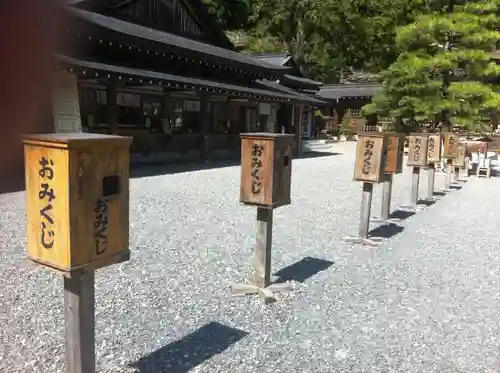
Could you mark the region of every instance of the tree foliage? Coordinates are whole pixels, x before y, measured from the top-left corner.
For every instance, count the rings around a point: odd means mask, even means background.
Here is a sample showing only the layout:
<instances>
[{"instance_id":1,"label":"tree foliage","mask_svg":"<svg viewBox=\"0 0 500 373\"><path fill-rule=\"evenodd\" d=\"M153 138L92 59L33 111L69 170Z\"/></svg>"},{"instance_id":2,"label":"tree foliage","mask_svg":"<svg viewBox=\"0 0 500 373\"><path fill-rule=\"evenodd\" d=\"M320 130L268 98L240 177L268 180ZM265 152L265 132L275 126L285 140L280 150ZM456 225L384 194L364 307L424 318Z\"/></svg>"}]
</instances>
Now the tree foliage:
<instances>
[{"instance_id":1,"label":"tree foliage","mask_svg":"<svg viewBox=\"0 0 500 373\"><path fill-rule=\"evenodd\" d=\"M397 30L396 45L400 52L397 59L384 74L384 82L380 91L375 94L372 104L365 106L364 110L365 116L376 113L400 118L400 122L407 123L410 131L416 122L428 121L436 125L440 122L447 126L451 125L452 117L455 124L465 126L471 130L478 129L481 117L485 110L498 107L500 103L500 96L487 81L493 77L500 75L500 69L491 59L489 52L495 49L500 38L497 1L487 0L461 3L457 1L432 1L430 12L420 16L412 23Z\"/></svg>"},{"instance_id":2,"label":"tree foliage","mask_svg":"<svg viewBox=\"0 0 500 373\"><path fill-rule=\"evenodd\" d=\"M274 51L279 44L283 44L283 49L291 54L295 61L307 76L327 82L337 82L347 67L360 71L377 72L388 67L398 57L394 42L396 27L411 22L426 9L428 0L208 0L204 0L220 25L225 29L244 29L248 35L245 45L247 50L263 52Z\"/></svg>"},{"instance_id":3,"label":"tree foliage","mask_svg":"<svg viewBox=\"0 0 500 373\"><path fill-rule=\"evenodd\" d=\"M214 18L219 27L224 30L237 30L242 29L247 30L253 26L250 20L251 13L252 11L251 0L202 0L209 12Z\"/></svg>"}]
</instances>

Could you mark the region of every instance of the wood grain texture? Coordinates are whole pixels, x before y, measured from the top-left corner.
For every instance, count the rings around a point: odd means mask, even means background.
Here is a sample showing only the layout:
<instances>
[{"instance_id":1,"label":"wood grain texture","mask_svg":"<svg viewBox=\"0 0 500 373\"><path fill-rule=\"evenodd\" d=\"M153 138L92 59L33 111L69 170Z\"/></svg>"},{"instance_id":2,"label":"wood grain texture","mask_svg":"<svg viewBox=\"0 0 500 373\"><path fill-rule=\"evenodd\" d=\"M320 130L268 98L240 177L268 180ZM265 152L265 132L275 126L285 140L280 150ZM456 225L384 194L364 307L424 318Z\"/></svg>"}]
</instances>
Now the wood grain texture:
<instances>
[{"instance_id":1,"label":"wood grain texture","mask_svg":"<svg viewBox=\"0 0 500 373\"><path fill-rule=\"evenodd\" d=\"M457 153L456 157L452 159L452 164L454 167L463 168L465 165L466 152L467 150L466 144L462 143L458 143L457 148Z\"/></svg>"},{"instance_id":2,"label":"wood grain texture","mask_svg":"<svg viewBox=\"0 0 500 373\"><path fill-rule=\"evenodd\" d=\"M438 163L441 159L441 150L442 138L441 134L437 133L433 133L428 136L428 140L427 163L429 164L434 163Z\"/></svg>"},{"instance_id":3,"label":"wood grain texture","mask_svg":"<svg viewBox=\"0 0 500 373\"><path fill-rule=\"evenodd\" d=\"M386 163L385 167L384 172L390 174L401 173L403 168L404 150L404 135L393 133L386 133L387 139L387 152Z\"/></svg>"},{"instance_id":4,"label":"wood grain texture","mask_svg":"<svg viewBox=\"0 0 500 373\"><path fill-rule=\"evenodd\" d=\"M382 198L381 203L381 213L380 218L383 220L388 221L390 218L391 207L392 191L393 178L393 174L387 174L386 176L386 180L383 184Z\"/></svg>"},{"instance_id":5,"label":"wood grain texture","mask_svg":"<svg viewBox=\"0 0 500 373\"><path fill-rule=\"evenodd\" d=\"M428 142L429 138L429 133L411 133L409 137L408 148L408 153L407 166L419 167L423 167L427 165Z\"/></svg>"},{"instance_id":6,"label":"wood grain texture","mask_svg":"<svg viewBox=\"0 0 500 373\"><path fill-rule=\"evenodd\" d=\"M432 201L430 200L434 200L434 195L435 175L435 164L433 163L428 165L429 169L428 170L428 176L427 195L427 200Z\"/></svg>"},{"instance_id":7,"label":"wood grain texture","mask_svg":"<svg viewBox=\"0 0 500 373\"><path fill-rule=\"evenodd\" d=\"M24 139L25 149L27 222L28 257L36 263L58 271L69 272L88 267L95 269L129 259L129 148L132 138L113 136L78 133L70 134L29 136ZM41 162L47 162L51 169L42 173ZM46 208L45 215L40 214Z\"/></svg>"},{"instance_id":8,"label":"wood grain texture","mask_svg":"<svg viewBox=\"0 0 500 373\"><path fill-rule=\"evenodd\" d=\"M412 182L411 193L410 202L412 207L417 207L418 202L419 198L419 191L420 171L420 167L415 167L414 165L412 175Z\"/></svg>"},{"instance_id":9,"label":"wood grain texture","mask_svg":"<svg viewBox=\"0 0 500 373\"><path fill-rule=\"evenodd\" d=\"M271 262L272 240L273 216L273 210L267 208L257 207L257 230L255 252L254 270L255 270L254 278L252 282L259 288L267 288L271 283Z\"/></svg>"},{"instance_id":10,"label":"wood grain texture","mask_svg":"<svg viewBox=\"0 0 500 373\"><path fill-rule=\"evenodd\" d=\"M95 297L94 272L92 271L85 273L79 271L71 278L64 277L65 330L67 363L67 373L95 373L96 369L95 352Z\"/></svg>"},{"instance_id":11,"label":"wood grain texture","mask_svg":"<svg viewBox=\"0 0 500 373\"><path fill-rule=\"evenodd\" d=\"M370 223L371 208L373 193L373 183L369 182L363 182L362 193L360 213L360 219L358 231L358 237L364 239L368 238L369 227Z\"/></svg>"},{"instance_id":12,"label":"wood grain texture","mask_svg":"<svg viewBox=\"0 0 500 373\"><path fill-rule=\"evenodd\" d=\"M354 180L357 181L377 183L385 181L384 174L384 170L386 165L387 149L387 136L380 132L369 132L365 133L359 133L357 142L356 155L354 169Z\"/></svg>"},{"instance_id":13,"label":"wood grain texture","mask_svg":"<svg viewBox=\"0 0 500 373\"><path fill-rule=\"evenodd\" d=\"M245 134L241 134L241 171L240 202L245 204L257 206L275 208L291 203L291 176L293 151L294 135L270 133L249 133Z\"/></svg>"},{"instance_id":14,"label":"wood grain texture","mask_svg":"<svg viewBox=\"0 0 500 373\"><path fill-rule=\"evenodd\" d=\"M459 140L457 135L453 133L446 133L442 136L444 137L443 156L444 158L451 159L457 157Z\"/></svg>"}]
</instances>

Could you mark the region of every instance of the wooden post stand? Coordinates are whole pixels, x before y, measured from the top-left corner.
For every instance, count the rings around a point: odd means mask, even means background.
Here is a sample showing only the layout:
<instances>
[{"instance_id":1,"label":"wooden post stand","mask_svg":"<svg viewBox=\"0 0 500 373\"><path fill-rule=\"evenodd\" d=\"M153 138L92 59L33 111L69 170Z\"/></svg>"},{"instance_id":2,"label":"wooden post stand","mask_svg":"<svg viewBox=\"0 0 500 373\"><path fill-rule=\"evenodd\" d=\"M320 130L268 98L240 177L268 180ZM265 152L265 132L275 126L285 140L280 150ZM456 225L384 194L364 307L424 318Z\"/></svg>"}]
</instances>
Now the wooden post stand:
<instances>
[{"instance_id":1,"label":"wooden post stand","mask_svg":"<svg viewBox=\"0 0 500 373\"><path fill-rule=\"evenodd\" d=\"M415 208L417 208L419 193L419 189L420 171L420 167L413 167L412 179L411 196L411 206Z\"/></svg>"},{"instance_id":2,"label":"wooden post stand","mask_svg":"<svg viewBox=\"0 0 500 373\"><path fill-rule=\"evenodd\" d=\"M257 207L257 232L254 265L254 275L248 284L238 284L231 286L232 295L239 296L259 294L264 304L268 304L276 300L274 294L278 292L290 291L293 287L288 283L271 283L271 261L273 217L273 210L278 207L290 204L291 169L294 135L270 133L247 133L241 135L241 174L240 203Z\"/></svg>"},{"instance_id":3,"label":"wooden post stand","mask_svg":"<svg viewBox=\"0 0 500 373\"><path fill-rule=\"evenodd\" d=\"M453 160L458 156L459 150L459 143L458 136L453 133L445 133L443 137L444 138L443 145L443 157L446 161L445 187L444 191L449 192L451 184L453 171Z\"/></svg>"},{"instance_id":4,"label":"wooden post stand","mask_svg":"<svg viewBox=\"0 0 500 373\"><path fill-rule=\"evenodd\" d=\"M87 272L80 271L73 273L71 277L64 277L64 294L65 316L66 344L67 358L67 373L95 373L95 326L94 271L91 270Z\"/></svg>"},{"instance_id":5,"label":"wooden post stand","mask_svg":"<svg viewBox=\"0 0 500 373\"><path fill-rule=\"evenodd\" d=\"M384 171L386 162L388 139L384 133L377 132L371 133L362 133L358 134L356 157L354 171L354 180L363 182L359 227L357 236L347 236L342 239L346 242L355 243L359 243L371 246L376 246L385 238L375 237L368 237L373 189L373 184L385 181Z\"/></svg>"},{"instance_id":6,"label":"wooden post stand","mask_svg":"<svg viewBox=\"0 0 500 373\"><path fill-rule=\"evenodd\" d=\"M428 148L430 137L430 133L414 133L409 136L408 156L407 165L413 167L412 178L412 184L410 198L410 204L406 206L401 206L400 209L415 212L421 207L418 206L419 198L419 191L420 171L421 167L425 167L427 165L428 153Z\"/></svg>"},{"instance_id":7,"label":"wooden post stand","mask_svg":"<svg viewBox=\"0 0 500 373\"><path fill-rule=\"evenodd\" d=\"M367 239L369 230L370 217L371 213L371 207L373 192L373 183L363 183L361 202L360 217L359 228L358 233L358 237L362 239Z\"/></svg>"},{"instance_id":8,"label":"wooden post stand","mask_svg":"<svg viewBox=\"0 0 500 373\"><path fill-rule=\"evenodd\" d=\"M263 303L268 304L275 301L274 293L280 292L291 291L293 287L288 283L279 283L271 284L271 263L272 241L273 215L273 208L257 207L257 232L255 249L254 268L254 275L249 284L237 284L232 286L232 295L239 296L254 294L260 295Z\"/></svg>"},{"instance_id":9,"label":"wooden post stand","mask_svg":"<svg viewBox=\"0 0 500 373\"><path fill-rule=\"evenodd\" d=\"M384 171L385 175L383 185L380 213L380 217L377 217L371 220L376 223L393 224L400 221L400 219L392 218L390 217L391 209L392 190L393 182L393 175L396 174L402 173L404 160L404 135L393 133L386 133L388 139L386 163Z\"/></svg>"},{"instance_id":10,"label":"wooden post stand","mask_svg":"<svg viewBox=\"0 0 500 373\"><path fill-rule=\"evenodd\" d=\"M491 174L491 166L487 158L488 148L488 143L486 142L482 142L478 150L478 164L476 174L477 178L482 177L490 178Z\"/></svg>"},{"instance_id":11,"label":"wooden post stand","mask_svg":"<svg viewBox=\"0 0 500 373\"><path fill-rule=\"evenodd\" d=\"M370 246L377 246L386 239L379 237L368 237L370 221L371 210L371 206L373 194L373 183L363 182L362 192L360 214L360 218L358 232L358 236L348 236L343 239L345 242L363 244Z\"/></svg>"},{"instance_id":12,"label":"wooden post stand","mask_svg":"<svg viewBox=\"0 0 500 373\"><path fill-rule=\"evenodd\" d=\"M429 201L433 201L435 200L434 196L435 176L435 164L431 162L428 166L428 179L427 196L426 200Z\"/></svg>"},{"instance_id":13,"label":"wooden post stand","mask_svg":"<svg viewBox=\"0 0 500 373\"><path fill-rule=\"evenodd\" d=\"M460 180L460 170L461 168L465 168L467 155L467 149L466 144L462 143L459 143L457 147L457 155L452 160L452 165L454 169L454 173L453 182L457 184Z\"/></svg>"},{"instance_id":14,"label":"wooden post stand","mask_svg":"<svg viewBox=\"0 0 500 373\"><path fill-rule=\"evenodd\" d=\"M453 169L452 163L452 159L447 159L446 161L446 165L445 184L445 191L449 192L451 188L452 177Z\"/></svg>"},{"instance_id":15,"label":"wooden post stand","mask_svg":"<svg viewBox=\"0 0 500 373\"><path fill-rule=\"evenodd\" d=\"M431 133L428 138L428 150L427 154L428 170L428 174L427 201L435 201L434 194L436 171L436 164L440 163L441 159L442 147L442 135L439 133Z\"/></svg>"},{"instance_id":16,"label":"wooden post stand","mask_svg":"<svg viewBox=\"0 0 500 373\"><path fill-rule=\"evenodd\" d=\"M383 184L382 198L381 205L381 218L385 221L389 221L390 217L390 212L392 192L393 174L387 174L386 176L386 180Z\"/></svg>"},{"instance_id":17,"label":"wooden post stand","mask_svg":"<svg viewBox=\"0 0 500 373\"><path fill-rule=\"evenodd\" d=\"M454 167L453 180L454 183L458 183L460 180L460 167Z\"/></svg>"},{"instance_id":18,"label":"wooden post stand","mask_svg":"<svg viewBox=\"0 0 500 373\"><path fill-rule=\"evenodd\" d=\"M64 289L65 321L68 373L95 373L95 355L94 270L128 260L130 256L129 245L129 148L132 138L84 133L62 133L60 134L30 135L25 138L25 161L28 257L31 261L64 276Z\"/></svg>"}]
</instances>

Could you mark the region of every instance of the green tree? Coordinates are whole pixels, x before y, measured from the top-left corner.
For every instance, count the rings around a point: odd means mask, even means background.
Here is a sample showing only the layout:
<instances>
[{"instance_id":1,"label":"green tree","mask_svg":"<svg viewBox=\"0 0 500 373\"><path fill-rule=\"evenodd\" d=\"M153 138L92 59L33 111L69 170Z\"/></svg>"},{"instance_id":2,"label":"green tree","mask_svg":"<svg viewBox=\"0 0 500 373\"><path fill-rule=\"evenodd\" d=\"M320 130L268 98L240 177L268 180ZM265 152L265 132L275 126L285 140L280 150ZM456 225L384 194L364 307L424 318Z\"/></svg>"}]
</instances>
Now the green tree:
<instances>
[{"instance_id":1,"label":"green tree","mask_svg":"<svg viewBox=\"0 0 500 373\"><path fill-rule=\"evenodd\" d=\"M338 82L342 70L348 67L363 71L377 72L388 67L397 57L394 39L396 26L407 24L426 9L425 0L254 0L252 13L256 32L261 35L269 35L280 39L306 75L329 82Z\"/></svg>"},{"instance_id":2,"label":"green tree","mask_svg":"<svg viewBox=\"0 0 500 373\"><path fill-rule=\"evenodd\" d=\"M416 124L425 121L436 125L441 122L445 127L450 127L452 119L455 124L464 126L471 130L475 130L481 127L480 117L485 110L496 108L500 105L500 96L487 81L491 78L500 75L500 69L491 59L489 53L496 48L496 44L500 39L500 34L497 30L499 24L497 1L487 0L461 3L457 1L429 1L430 13L420 16L412 23L397 30L396 44L400 51L398 58L384 74L384 82L380 91L376 93L371 104L364 107L364 115L376 113L398 118L397 122L408 130L415 129Z\"/></svg>"},{"instance_id":3,"label":"green tree","mask_svg":"<svg viewBox=\"0 0 500 373\"><path fill-rule=\"evenodd\" d=\"M224 30L235 30L242 29L246 30L251 28L253 24L249 22L252 11L251 0L203 0L203 2L207 8L209 13L215 18L217 24Z\"/></svg>"}]
</instances>

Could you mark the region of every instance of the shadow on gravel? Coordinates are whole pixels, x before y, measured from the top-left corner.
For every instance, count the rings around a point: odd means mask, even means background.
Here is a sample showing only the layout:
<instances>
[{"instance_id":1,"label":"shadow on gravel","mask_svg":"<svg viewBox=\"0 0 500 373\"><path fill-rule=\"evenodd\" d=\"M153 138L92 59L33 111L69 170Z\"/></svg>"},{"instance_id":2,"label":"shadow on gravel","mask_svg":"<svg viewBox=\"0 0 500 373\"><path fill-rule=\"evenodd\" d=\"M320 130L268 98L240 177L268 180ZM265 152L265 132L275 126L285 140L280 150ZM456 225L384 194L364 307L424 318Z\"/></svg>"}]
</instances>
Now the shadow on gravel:
<instances>
[{"instance_id":1,"label":"shadow on gravel","mask_svg":"<svg viewBox=\"0 0 500 373\"><path fill-rule=\"evenodd\" d=\"M232 345L248 335L250 333L221 324L217 322L211 322L183 338L166 346L161 348L131 364L130 367L135 368L138 373L187 373L193 368L216 355L221 353Z\"/></svg>"},{"instance_id":2,"label":"shadow on gravel","mask_svg":"<svg viewBox=\"0 0 500 373\"><path fill-rule=\"evenodd\" d=\"M307 153L303 153L300 157L293 157L296 159L302 159L315 158L333 156L341 155L344 153L326 152L305 152Z\"/></svg>"},{"instance_id":3,"label":"shadow on gravel","mask_svg":"<svg viewBox=\"0 0 500 373\"><path fill-rule=\"evenodd\" d=\"M450 185L450 189L459 190L463 189L462 188L461 186L455 185Z\"/></svg>"},{"instance_id":4,"label":"shadow on gravel","mask_svg":"<svg viewBox=\"0 0 500 373\"><path fill-rule=\"evenodd\" d=\"M427 200L418 200L417 205L423 205L427 207L429 207L435 204L436 202L437 201Z\"/></svg>"},{"instance_id":5,"label":"shadow on gravel","mask_svg":"<svg viewBox=\"0 0 500 373\"><path fill-rule=\"evenodd\" d=\"M394 210L389 216L389 217L394 219L405 220L415 215L415 212L400 210Z\"/></svg>"},{"instance_id":6,"label":"shadow on gravel","mask_svg":"<svg viewBox=\"0 0 500 373\"><path fill-rule=\"evenodd\" d=\"M312 277L318 273L326 270L335 263L327 260L310 257L307 257L291 265L280 270L274 274L278 279L274 282L279 283L283 283L287 281L295 281L301 283L305 282L308 278Z\"/></svg>"},{"instance_id":7,"label":"shadow on gravel","mask_svg":"<svg viewBox=\"0 0 500 373\"><path fill-rule=\"evenodd\" d=\"M446 196L446 193L445 192L441 192L437 191L439 192L433 192L433 196L437 196L442 197Z\"/></svg>"},{"instance_id":8,"label":"shadow on gravel","mask_svg":"<svg viewBox=\"0 0 500 373\"><path fill-rule=\"evenodd\" d=\"M188 160L162 161L156 161L135 163L131 162L130 177L133 178L138 178L163 175L197 171L202 170L208 170L220 168L239 166L241 161L239 157L231 157L230 159L218 160L214 160L204 163L198 161ZM319 152L308 152L299 157L294 157L294 159L304 159L326 157L340 155L343 153Z\"/></svg>"},{"instance_id":9,"label":"shadow on gravel","mask_svg":"<svg viewBox=\"0 0 500 373\"><path fill-rule=\"evenodd\" d=\"M400 233L404 230L404 227L394 224L386 224L388 225L383 225L376 228L372 230L368 233L368 238L373 237L379 237L388 239L391 238Z\"/></svg>"}]
</instances>

